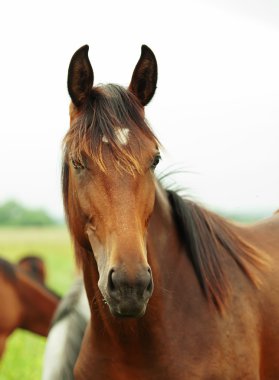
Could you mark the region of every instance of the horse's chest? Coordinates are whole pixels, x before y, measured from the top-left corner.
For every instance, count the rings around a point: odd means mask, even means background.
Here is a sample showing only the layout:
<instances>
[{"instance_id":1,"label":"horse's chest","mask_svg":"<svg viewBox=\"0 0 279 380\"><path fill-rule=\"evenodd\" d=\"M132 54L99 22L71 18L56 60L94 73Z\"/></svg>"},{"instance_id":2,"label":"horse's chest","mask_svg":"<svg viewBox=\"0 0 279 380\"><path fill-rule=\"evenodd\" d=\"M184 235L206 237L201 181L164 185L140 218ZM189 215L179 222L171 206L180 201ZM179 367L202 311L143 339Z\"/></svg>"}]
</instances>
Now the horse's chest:
<instances>
[{"instance_id":1,"label":"horse's chest","mask_svg":"<svg viewBox=\"0 0 279 380\"><path fill-rule=\"evenodd\" d=\"M135 346L131 346L129 350L122 351L111 346L111 350L108 346L105 354L98 351L96 345L94 350L88 345L86 350L82 350L78 359L75 371L75 380L131 380L185 380L185 376L182 376L172 369L177 365L166 355L160 355L157 351L155 356L148 352L148 347L144 350L138 350Z\"/></svg>"},{"instance_id":2,"label":"horse's chest","mask_svg":"<svg viewBox=\"0 0 279 380\"><path fill-rule=\"evenodd\" d=\"M117 362L105 360L104 361L100 360L99 362L91 363L90 368L83 368L78 365L75 372L75 379L78 380L132 380L130 379L137 380L186 380L185 373L182 372L179 374L172 372L170 362L169 365L157 367L155 364L153 367L151 362L147 367L141 366L130 366L124 363Z\"/></svg>"}]
</instances>

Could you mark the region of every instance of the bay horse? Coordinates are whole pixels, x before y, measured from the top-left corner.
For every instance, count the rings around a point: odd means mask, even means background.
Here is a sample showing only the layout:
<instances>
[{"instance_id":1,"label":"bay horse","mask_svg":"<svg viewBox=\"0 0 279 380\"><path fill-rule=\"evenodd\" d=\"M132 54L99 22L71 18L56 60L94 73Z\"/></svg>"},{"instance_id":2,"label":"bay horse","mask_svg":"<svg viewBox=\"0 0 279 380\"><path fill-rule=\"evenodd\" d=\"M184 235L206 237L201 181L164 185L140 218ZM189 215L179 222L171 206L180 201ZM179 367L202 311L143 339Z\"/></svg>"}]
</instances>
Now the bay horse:
<instances>
[{"instance_id":1,"label":"bay horse","mask_svg":"<svg viewBox=\"0 0 279 380\"><path fill-rule=\"evenodd\" d=\"M237 380L279 380L279 214L253 225L245 226L236 225L172 191L165 189L156 178L154 171L160 160L160 143L145 120L144 109L155 93L157 81L157 63L154 53L144 44L128 89L114 84L94 86L94 74L88 55L89 46L84 45L72 56L68 72L68 89L71 100L70 109L70 127L64 139L64 153L62 174L64 206L77 260L82 267L91 316L75 368L75 379L80 380L195 380Z\"/></svg>"},{"instance_id":2,"label":"bay horse","mask_svg":"<svg viewBox=\"0 0 279 380\"><path fill-rule=\"evenodd\" d=\"M48 333L54 312L60 300L59 296L51 290L46 287L43 283L39 282L33 278L34 274L38 275L37 269L43 267L43 263L40 259L33 256L30 263L30 257L23 258L16 266L0 257L0 303L1 307L0 320L0 359L4 352L7 338L13 333L16 328L21 328L39 335L46 337ZM28 263L33 265L29 267ZM25 265L21 266L24 261Z\"/></svg>"}]
</instances>

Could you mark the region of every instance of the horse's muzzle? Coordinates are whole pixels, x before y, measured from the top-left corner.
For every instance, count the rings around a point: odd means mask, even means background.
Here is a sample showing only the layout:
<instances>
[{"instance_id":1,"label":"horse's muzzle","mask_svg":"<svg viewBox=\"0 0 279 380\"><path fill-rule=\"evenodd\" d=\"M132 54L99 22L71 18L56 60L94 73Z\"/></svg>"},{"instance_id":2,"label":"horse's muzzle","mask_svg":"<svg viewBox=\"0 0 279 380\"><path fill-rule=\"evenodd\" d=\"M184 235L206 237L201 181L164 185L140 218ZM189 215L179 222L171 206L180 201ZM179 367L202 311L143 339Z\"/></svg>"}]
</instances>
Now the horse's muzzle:
<instances>
[{"instance_id":1,"label":"horse's muzzle","mask_svg":"<svg viewBox=\"0 0 279 380\"><path fill-rule=\"evenodd\" d=\"M147 267L138 272L134 278L132 278L124 271L120 269L111 269L108 276L107 291L107 300L111 313L115 316L125 318L138 318L144 315L148 301L152 294L154 285L153 284L151 269Z\"/></svg>"}]
</instances>

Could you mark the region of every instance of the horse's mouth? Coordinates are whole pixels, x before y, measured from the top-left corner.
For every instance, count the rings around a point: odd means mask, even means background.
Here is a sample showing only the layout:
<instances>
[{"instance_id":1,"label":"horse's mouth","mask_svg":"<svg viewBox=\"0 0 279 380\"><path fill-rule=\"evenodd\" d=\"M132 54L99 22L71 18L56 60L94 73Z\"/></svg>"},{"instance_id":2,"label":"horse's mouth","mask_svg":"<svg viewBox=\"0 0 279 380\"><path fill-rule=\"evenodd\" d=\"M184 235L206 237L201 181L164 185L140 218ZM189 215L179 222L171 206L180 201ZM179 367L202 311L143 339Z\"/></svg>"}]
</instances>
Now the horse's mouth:
<instances>
[{"instance_id":1,"label":"horse's mouth","mask_svg":"<svg viewBox=\"0 0 279 380\"><path fill-rule=\"evenodd\" d=\"M133 302L130 300L125 299L123 302L116 302L118 303L107 301L106 303L109 307L109 309L112 315L117 318L133 318L135 319L143 317L146 311L147 303L149 302Z\"/></svg>"}]
</instances>

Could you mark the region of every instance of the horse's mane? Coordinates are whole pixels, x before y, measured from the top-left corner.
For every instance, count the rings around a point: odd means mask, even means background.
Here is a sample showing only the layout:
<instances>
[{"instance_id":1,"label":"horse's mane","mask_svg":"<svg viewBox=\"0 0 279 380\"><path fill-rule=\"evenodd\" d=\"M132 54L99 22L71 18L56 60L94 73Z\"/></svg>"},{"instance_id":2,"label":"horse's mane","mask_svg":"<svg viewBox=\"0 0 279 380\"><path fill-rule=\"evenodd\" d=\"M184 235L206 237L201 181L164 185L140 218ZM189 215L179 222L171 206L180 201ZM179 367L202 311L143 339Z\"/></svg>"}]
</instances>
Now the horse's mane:
<instances>
[{"instance_id":1,"label":"horse's mane","mask_svg":"<svg viewBox=\"0 0 279 380\"><path fill-rule=\"evenodd\" d=\"M265 255L250 244L241 239L234 231L230 222L212 212L205 209L192 201L182 198L175 191L167 191L169 200L180 237L185 246L191 262L202 290L208 300L213 302L219 310L223 310L230 287L224 265L224 255L229 254L249 279L255 286L259 286L261 282L259 273L268 266L268 260Z\"/></svg>"}]
</instances>

